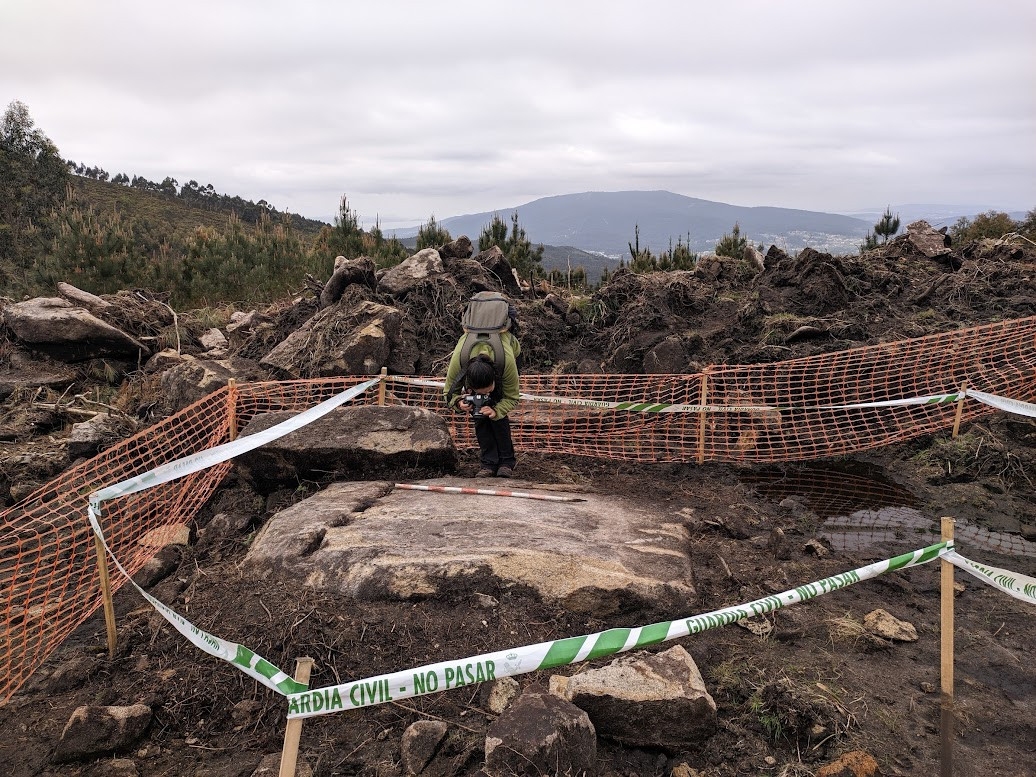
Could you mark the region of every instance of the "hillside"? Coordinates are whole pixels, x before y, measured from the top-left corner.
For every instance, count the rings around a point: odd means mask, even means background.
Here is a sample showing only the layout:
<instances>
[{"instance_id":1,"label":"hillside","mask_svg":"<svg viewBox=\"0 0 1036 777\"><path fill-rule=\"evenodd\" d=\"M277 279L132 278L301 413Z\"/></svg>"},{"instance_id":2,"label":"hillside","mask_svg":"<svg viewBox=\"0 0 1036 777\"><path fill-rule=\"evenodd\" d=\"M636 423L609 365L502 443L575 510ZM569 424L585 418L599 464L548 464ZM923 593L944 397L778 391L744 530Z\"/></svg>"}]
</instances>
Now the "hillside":
<instances>
[{"instance_id":1,"label":"hillside","mask_svg":"<svg viewBox=\"0 0 1036 777\"><path fill-rule=\"evenodd\" d=\"M80 176L72 176L72 181L80 201L93 206L101 214L109 213L114 209L152 225L156 230L171 237L188 235L196 228L202 226L220 229L226 226L232 212L246 222L250 221L244 207L234 208L215 204L211 207L199 207L178 197ZM325 223L289 213L294 228L307 238L315 237ZM257 208L253 203L242 201L243 205L251 206L250 210Z\"/></svg>"},{"instance_id":2,"label":"hillside","mask_svg":"<svg viewBox=\"0 0 1036 777\"><path fill-rule=\"evenodd\" d=\"M532 242L563 246L575 246L586 251L601 252L615 257L628 256L628 242L633 240L635 227L639 225L641 245L657 253L681 237L695 251L712 250L723 235L736 223L740 224L741 232L754 242L773 243L789 251L807 247L838 252L855 250L872 226L871 222L836 214L774 207L745 207L689 197L665 191L626 191L622 192L588 192L542 198L501 212L516 211ZM492 218L492 211L442 219L441 224L453 234L477 235ZM400 237L416 234L416 229L396 231Z\"/></svg>"}]
</instances>

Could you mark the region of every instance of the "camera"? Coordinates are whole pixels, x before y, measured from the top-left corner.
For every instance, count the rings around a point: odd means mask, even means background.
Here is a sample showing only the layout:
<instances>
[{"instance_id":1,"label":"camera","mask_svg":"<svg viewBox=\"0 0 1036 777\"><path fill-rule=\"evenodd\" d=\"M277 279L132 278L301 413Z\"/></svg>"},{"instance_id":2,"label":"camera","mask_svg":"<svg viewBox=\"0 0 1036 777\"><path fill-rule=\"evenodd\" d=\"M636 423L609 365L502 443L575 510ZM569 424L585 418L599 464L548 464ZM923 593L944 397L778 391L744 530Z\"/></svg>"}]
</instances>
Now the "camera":
<instances>
[{"instance_id":1,"label":"camera","mask_svg":"<svg viewBox=\"0 0 1036 777\"><path fill-rule=\"evenodd\" d=\"M471 406L470 412L471 416L476 418L480 416L482 407L486 406L490 406L491 395L487 394L467 394L462 399Z\"/></svg>"}]
</instances>

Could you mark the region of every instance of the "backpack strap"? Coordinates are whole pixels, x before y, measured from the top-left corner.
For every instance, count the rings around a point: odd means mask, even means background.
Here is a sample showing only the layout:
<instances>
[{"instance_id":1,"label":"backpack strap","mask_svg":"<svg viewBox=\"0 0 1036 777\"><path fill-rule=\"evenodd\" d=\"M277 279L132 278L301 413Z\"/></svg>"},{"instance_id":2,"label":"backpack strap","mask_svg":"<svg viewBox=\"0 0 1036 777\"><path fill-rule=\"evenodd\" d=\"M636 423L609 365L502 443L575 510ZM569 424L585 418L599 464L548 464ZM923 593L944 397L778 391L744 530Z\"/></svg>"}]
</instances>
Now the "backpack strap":
<instances>
[{"instance_id":1,"label":"backpack strap","mask_svg":"<svg viewBox=\"0 0 1036 777\"><path fill-rule=\"evenodd\" d=\"M481 333L465 332L461 348L460 357L461 370L449 391L450 398L458 393L467 373L467 369L471 359L471 352L474 346L480 342L487 343L492 347L494 356L494 367L496 374L496 382L498 386L502 386L505 364L505 353L501 337L501 332Z\"/></svg>"}]
</instances>

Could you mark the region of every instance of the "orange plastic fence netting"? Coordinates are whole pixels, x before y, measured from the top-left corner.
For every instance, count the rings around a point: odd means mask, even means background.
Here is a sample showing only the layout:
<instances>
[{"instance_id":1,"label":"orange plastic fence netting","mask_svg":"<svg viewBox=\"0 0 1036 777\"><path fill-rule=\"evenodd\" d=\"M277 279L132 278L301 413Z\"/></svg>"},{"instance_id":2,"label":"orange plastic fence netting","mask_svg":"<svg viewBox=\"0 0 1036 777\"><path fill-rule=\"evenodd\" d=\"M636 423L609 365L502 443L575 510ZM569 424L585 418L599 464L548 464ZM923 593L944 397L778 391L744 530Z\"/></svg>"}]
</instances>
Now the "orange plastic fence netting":
<instances>
[{"instance_id":1,"label":"orange plastic fence netting","mask_svg":"<svg viewBox=\"0 0 1036 777\"><path fill-rule=\"evenodd\" d=\"M869 449L948 427L954 422L956 403L824 410L819 406L883 401L957 392L966 379L973 389L1029 402L1036 398L1036 317L1032 317L917 339L772 364L715 367L697 375L522 375L522 391L528 394L607 402L627 401L710 406L776 406L781 409L727 412L647 413L525 401L512 413L514 439L518 449L648 462L705 461L771 462L812 459ZM364 376L240 385L217 392L69 471L0 515L0 703L5 702L57 646L102 604L93 535L86 518L87 497L94 491L227 441L232 432L263 412L306 409L368 379ZM106 502L100 524L114 554L131 573L138 571L167 541L170 532L189 523L229 470L229 462L160 486ZM441 389L388 379L385 401L442 410ZM458 448L475 447L470 422L457 412L446 416ZM964 421L995 411L969 398L963 405ZM356 398L361 404L378 402L375 389ZM111 582L116 589L125 581L117 574Z\"/></svg>"}]
</instances>

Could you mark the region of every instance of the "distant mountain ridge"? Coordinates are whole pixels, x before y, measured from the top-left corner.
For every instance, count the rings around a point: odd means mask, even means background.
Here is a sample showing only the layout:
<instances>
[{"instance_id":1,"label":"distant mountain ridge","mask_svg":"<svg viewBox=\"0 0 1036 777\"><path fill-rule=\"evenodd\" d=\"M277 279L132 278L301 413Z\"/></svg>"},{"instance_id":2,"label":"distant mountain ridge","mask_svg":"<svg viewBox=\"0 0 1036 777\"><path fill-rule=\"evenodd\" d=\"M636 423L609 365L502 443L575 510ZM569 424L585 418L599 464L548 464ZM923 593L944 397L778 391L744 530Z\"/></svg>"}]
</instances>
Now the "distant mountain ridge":
<instances>
[{"instance_id":1,"label":"distant mountain ridge","mask_svg":"<svg viewBox=\"0 0 1036 777\"><path fill-rule=\"evenodd\" d=\"M616 257L628 255L628 243L633 241L635 229L639 224L641 247L658 252L681 237L695 251L711 250L722 236L738 222L742 233L754 242L775 243L784 248L794 250L808 246L830 250L855 250L872 228L873 222L838 214L774 207L746 207L685 196L666 191L621 191L617 192L588 192L547 197L497 212L504 218L513 211L518 212L520 222L533 242L559 246L574 246L587 252L598 252ZM454 235L466 234L474 240L492 219L494 211L440 219L440 223ZM393 231L401 238L416 234L418 227Z\"/></svg>"}]
</instances>

